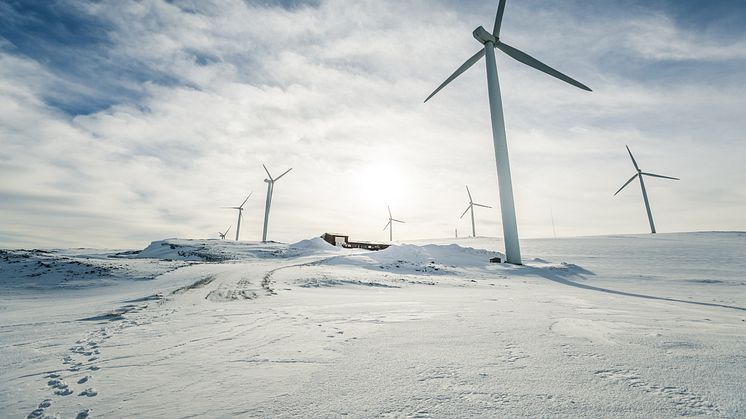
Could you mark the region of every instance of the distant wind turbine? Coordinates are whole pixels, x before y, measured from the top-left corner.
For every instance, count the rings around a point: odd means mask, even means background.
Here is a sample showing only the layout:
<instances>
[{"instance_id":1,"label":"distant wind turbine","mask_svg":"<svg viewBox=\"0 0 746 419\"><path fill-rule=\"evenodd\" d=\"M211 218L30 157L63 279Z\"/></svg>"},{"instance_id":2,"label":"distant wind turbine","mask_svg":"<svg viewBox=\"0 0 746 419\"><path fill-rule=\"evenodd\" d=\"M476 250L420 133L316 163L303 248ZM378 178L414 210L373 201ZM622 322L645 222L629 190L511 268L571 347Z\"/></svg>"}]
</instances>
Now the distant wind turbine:
<instances>
[{"instance_id":1,"label":"distant wind turbine","mask_svg":"<svg viewBox=\"0 0 746 419\"><path fill-rule=\"evenodd\" d=\"M386 230L386 228L389 228L390 237L390 241L393 241L393 222L404 223L406 222L396 219L394 219L391 212L390 207L387 206L389 215L389 218L388 223L384 226L383 230Z\"/></svg>"},{"instance_id":2,"label":"distant wind turbine","mask_svg":"<svg viewBox=\"0 0 746 419\"><path fill-rule=\"evenodd\" d=\"M246 202L250 197L253 193L253 190L246 198L242 203L240 206L234 207L221 207L223 208L230 209L234 209L238 210L238 219L237 223L236 236L235 240L238 241L239 239L240 227L242 215L243 207Z\"/></svg>"},{"instance_id":3,"label":"distant wind turbine","mask_svg":"<svg viewBox=\"0 0 746 419\"><path fill-rule=\"evenodd\" d=\"M492 34L481 26L473 31L473 35L484 47L471 57L426 98L426 102L448 84L486 55L487 78L494 148L496 159L502 220L507 262L514 264L522 264L517 228L514 202L503 111L494 49L496 48L518 61L584 90L591 91L587 86L544 64L527 54L500 41L500 29L506 3L506 0L500 0Z\"/></svg>"},{"instance_id":4,"label":"distant wind turbine","mask_svg":"<svg viewBox=\"0 0 746 419\"><path fill-rule=\"evenodd\" d=\"M220 239L225 239L226 236L228 232L231 228L233 226L229 226L227 230L223 233L224 232L218 232Z\"/></svg>"},{"instance_id":5,"label":"distant wind turbine","mask_svg":"<svg viewBox=\"0 0 746 419\"><path fill-rule=\"evenodd\" d=\"M681 180L678 178L666 176L645 172L640 169L633 156L628 146L625 146L628 152L637 173L630 178L614 195L615 196L630 183L636 178L639 178L643 198L646 209L651 231L651 234L655 234L656 231L650 206L643 178L643 176L648 176L676 180Z\"/></svg>"},{"instance_id":6,"label":"distant wind turbine","mask_svg":"<svg viewBox=\"0 0 746 419\"><path fill-rule=\"evenodd\" d=\"M462 219L465 214L469 211L471 211L472 236L472 237L476 237L475 230L474 207L475 206L487 208L493 208L487 205L479 204L474 202L470 193L468 186L466 186L467 193L469 197L469 204L466 209L462 214L460 218Z\"/></svg>"},{"instance_id":7,"label":"distant wind turbine","mask_svg":"<svg viewBox=\"0 0 746 419\"><path fill-rule=\"evenodd\" d=\"M273 178L268 170L263 163L263 167L269 178L264 180L268 185L267 190L264 221L262 237L262 241L265 242L267 241L268 224L270 208L273 194L274 183L285 175L293 169L291 168L289 169L276 178Z\"/></svg>"}]
</instances>

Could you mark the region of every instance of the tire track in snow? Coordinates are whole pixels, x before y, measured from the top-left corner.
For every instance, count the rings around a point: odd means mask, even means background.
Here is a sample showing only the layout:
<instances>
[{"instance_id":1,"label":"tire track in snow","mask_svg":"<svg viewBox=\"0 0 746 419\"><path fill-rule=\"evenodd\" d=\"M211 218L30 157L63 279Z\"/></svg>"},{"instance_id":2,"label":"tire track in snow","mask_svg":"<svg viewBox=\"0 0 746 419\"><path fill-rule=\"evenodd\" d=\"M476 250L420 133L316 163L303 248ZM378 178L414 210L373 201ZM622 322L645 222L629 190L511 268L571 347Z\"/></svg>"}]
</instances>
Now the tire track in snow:
<instances>
[{"instance_id":1,"label":"tire track in snow","mask_svg":"<svg viewBox=\"0 0 746 419\"><path fill-rule=\"evenodd\" d=\"M306 262L283 266L267 271L263 277L261 284L262 288L263 288L267 291L269 295L275 295L277 294L275 290L272 286L274 282L271 277L278 271L285 269L293 268L297 267L312 266L319 265L328 261L338 258L347 256L349 255L337 255L329 257L318 258L312 261Z\"/></svg>"}]
</instances>

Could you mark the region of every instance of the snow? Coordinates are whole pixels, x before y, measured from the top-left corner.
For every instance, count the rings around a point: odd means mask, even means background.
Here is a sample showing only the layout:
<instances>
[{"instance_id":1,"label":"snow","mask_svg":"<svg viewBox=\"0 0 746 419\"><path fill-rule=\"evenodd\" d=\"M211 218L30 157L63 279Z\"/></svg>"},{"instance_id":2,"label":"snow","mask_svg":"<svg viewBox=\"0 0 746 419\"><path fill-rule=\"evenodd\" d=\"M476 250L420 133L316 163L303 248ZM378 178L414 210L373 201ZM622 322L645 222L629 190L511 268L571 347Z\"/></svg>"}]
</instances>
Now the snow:
<instances>
[{"instance_id":1,"label":"snow","mask_svg":"<svg viewBox=\"0 0 746 419\"><path fill-rule=\"evenodd\" d=\"M503 243L491 238L433 240L402 243L379 252L337 248L316 237L293 244L176 239L155 241L141 251L76 249L52 250L7 250L0 252L0 416L120 417L237 416L262 417L505 417L528 416L604 417L745 416L746 408L746 233L732 232L589 237L522 241L526 266L489 263Z\"/></svg>"},{"instance_id":2,"label":"snow","mask_svg":"<svg viewBox=\"0 0 746 419\"><path fill-rule=\"evenodd\" d=\"M340 252L342 248L332 245L319 237L315 237L317 238L308 239L297 242L287 246L291 249L298 251L307 251L311 252L315 251L320 252Z\"/></svg>"}]
</instances>

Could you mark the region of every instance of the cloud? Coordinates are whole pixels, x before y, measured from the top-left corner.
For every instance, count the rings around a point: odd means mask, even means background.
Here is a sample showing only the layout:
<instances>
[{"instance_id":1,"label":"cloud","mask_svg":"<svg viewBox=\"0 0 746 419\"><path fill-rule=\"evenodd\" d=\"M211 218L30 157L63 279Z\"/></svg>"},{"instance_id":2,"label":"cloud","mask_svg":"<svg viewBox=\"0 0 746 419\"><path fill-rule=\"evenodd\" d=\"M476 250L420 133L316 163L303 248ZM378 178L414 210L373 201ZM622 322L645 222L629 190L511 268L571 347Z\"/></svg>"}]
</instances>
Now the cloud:
<instances>
[{"instance_id":1,"label":"cloud","mask_svg":"<svg viewBox=\"0 0 746 419\"><path fill-rule=\"evenodd\" d=\"M746 60L746 40L739 38L729 40L715 39L709 39L705 34L689 32L681 29L668 16L657 14L647 18L636 21L630 27L626 37L626 46L647 59L654 60L707 60L715 61Z\"/></svg>"},{"instance_id":2,"label":"cloud","mask_svg":"<svg viewBox=\"0 0 746 419\"><path fill-rule=\"evenodd\" d=\"M262 162L274 173L295 168L277 184L270 224L270 238L291 241L332 230L347 232L361 239L385 239L386 204L408 223L396 231L401 238L444 236L469 228L459 217L466 202L465 183L487 204L498 205L483 63L478 64L424 105L425 96L480 46L469 34L477 24L488 25L494 14L492 5L461 6L445 2L322 1L316 2L167 2L155 1L78 3L61 13L38 13L34 25L14 23L15 32L1 32L0 63L0 177L11 180L0 185L0 243L4 246L136 246L168 236L204 237L235 223L235 213L218 207L236 205L253 189L242 226L242 238L260 238L264 188ZM502 56L498 57L522 236L549 236L551 206L560 234L593 234L645 231L644 212L634 191L612 200L610 196L631 173L623 145L628 143L650 169L684 178L680 184L654 184L649 187L660 230L743 229L745 220L739 214L746 197L734 190L746 180L740 166L744 84L740 69L742 37L724 45L720 38L683 29L663 10L616 7L585 23L590 12L538 2L512 2L503 29L506 41L590 85L596 92L586 94ZM500 235L499 208L478 212L479 234ZM42 21L61 17L66 24L51 34L33 32ZM77 45L62 35L83 32L94 27L96 35ZM678 61L675 78L662 63ZM718 75L705 79L683 75Z\"/></svg>"}]
</instances>

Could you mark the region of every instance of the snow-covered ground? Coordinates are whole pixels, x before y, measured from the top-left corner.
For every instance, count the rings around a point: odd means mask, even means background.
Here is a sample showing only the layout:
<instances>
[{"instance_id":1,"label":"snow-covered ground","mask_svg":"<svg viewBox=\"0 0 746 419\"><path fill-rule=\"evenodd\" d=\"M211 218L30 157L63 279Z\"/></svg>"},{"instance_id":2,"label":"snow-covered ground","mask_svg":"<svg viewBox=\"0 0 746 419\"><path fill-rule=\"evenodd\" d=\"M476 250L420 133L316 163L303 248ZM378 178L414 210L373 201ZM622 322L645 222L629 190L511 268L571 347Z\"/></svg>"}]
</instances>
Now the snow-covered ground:
<instances>
[{"instance_id":1,"label":"snow-covered ground","mask_svg":"<svg viewBox=\"0 0 746 419\"><path fill-rule=\"evenodd\" d=\"M746 234L734 232L595 237L523 241L526 267L488 263L502 243L486 238L413 242L377 252L334 248L317 238L291 244L172 239L155 242L140 252L90 250L0 251L0 417L185 417L257 416L262 417L502 417L528 416L601 417L746 416Z\"/></svg>"}]
</instances>

